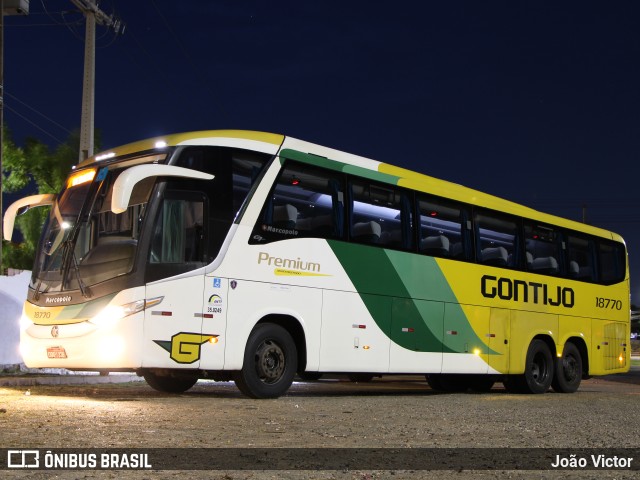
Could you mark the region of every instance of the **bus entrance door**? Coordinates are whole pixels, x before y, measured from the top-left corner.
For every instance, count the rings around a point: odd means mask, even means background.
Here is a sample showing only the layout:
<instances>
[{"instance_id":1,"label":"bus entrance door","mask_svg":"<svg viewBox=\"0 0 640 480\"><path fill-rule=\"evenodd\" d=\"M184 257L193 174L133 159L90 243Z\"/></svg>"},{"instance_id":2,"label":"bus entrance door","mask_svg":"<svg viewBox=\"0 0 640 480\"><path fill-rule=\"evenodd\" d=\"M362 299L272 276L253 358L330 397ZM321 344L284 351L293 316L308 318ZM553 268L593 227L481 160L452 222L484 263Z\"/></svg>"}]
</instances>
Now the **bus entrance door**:
<instances>
[{"instance_id":1,"label":"bus entrance door","mask_svg":"<svg viewBox=\"0 0 640 480\"><path fill-rule=\"evenodd\" d=\"M157 299L161 299L156 305L145 310L143 356L143 367L154 368L183 368L188 369L199 368L202 349L206 347L207 342L211 341L212 336L202 334L203 312L204 278L201 274L190 277L173 280L161 281L148 284L146 288L146 297L148 302Z\"/></svg>"}]
</instances>

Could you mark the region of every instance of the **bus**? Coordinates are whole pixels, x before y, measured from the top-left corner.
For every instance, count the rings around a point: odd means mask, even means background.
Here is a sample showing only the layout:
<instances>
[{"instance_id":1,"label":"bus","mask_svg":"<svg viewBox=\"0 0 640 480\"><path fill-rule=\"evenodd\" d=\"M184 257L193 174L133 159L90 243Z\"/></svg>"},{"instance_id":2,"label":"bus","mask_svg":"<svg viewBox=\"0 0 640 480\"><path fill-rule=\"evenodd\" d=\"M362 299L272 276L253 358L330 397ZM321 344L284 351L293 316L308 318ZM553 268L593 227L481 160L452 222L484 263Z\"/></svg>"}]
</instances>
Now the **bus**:
<instances>
[{"instance_id":1,"label":"bus","mask_svg":"<svg viewBox=\"0 0 640 480\"><path fill-rule=\"evenodd\" d=\"M629 371L630 365L630 296L627 253L623 239L616 233L540 212L463 186L373 160L277 134L250 131L216 130L167 135L104 151L74 167L59 195L37 195L19 200L9 207L4 218L5 239L11 238L15 216L33 206L51 205L51 212L43 230L20 323L22 356L27 367L111 372L134 371L160 392L184 392L199 380L234 381L241 392L252 398L276 398L286 393L297 374L305 380L336 373L361 382L390 374L424 375L431 388L438 391L487 391L500 381L512 393L576 392L583 378Z\"/></svg>"}]
</instances>

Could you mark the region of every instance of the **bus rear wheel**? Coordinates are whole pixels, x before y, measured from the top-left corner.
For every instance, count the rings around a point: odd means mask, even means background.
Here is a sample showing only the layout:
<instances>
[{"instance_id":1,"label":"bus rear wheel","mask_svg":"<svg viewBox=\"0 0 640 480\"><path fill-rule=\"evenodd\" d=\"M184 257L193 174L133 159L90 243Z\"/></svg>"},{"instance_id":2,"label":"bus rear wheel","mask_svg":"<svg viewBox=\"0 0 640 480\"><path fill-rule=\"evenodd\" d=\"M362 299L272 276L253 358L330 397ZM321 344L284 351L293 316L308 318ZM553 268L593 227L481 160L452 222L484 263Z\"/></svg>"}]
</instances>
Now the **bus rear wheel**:
<instances>
[{"instance_id":1,"label":"bus rear wheel","mask_svg":"<svg viewBox=\"0 0 640 480\"><path fill-rule=\"evenodd\" d=\"M249 397L259 399L276 398L284 394L292 384L297 368L297 352L295 343L289 333L283 328L275 324L266 323L258 325L250 335L245 351L243 367L234 377L235 382L240 391Z\"/></svg>"},{"instance_id":2,"label":"bus rear wheel","mask_svg":"<svg viewBox=\"0 0 640 480\"><path fill-rule=\"evenodd\" d=\"M553 390L560 393L573 393L579 388L582 377L582 359L579 351L575 344L569 342L565 344L563 351L562 356L556 360L555 373L552 383Z\"/></svg>"},{"instance_id":3,"label":"bus rear wheel","mask_svg":"<svg viewBox=\"0 0 640 480\"><path fill-rule=\"evenodd\" d=\"M195 376L176 373L172 375L159 375L151 371L145 371L143 374L145 381L154 389L161 392L170 393L181 393L187 391L197 382L198 378Z\"/></svg>"},{"instance_id":4,"label":"bus rear wheel","mask_svg":"<svg viewBox=\"0 0 640 480\"><path fill-rule=\"evenodd\" d=\"M514 393L539 394L547 392L551 385L554 375L554 364L552 355L548 346L543 340L535 339L530 344L527 354L524 374L520 375L509 375L504 383L507 390Z\"/></svg>"}]
</instances>

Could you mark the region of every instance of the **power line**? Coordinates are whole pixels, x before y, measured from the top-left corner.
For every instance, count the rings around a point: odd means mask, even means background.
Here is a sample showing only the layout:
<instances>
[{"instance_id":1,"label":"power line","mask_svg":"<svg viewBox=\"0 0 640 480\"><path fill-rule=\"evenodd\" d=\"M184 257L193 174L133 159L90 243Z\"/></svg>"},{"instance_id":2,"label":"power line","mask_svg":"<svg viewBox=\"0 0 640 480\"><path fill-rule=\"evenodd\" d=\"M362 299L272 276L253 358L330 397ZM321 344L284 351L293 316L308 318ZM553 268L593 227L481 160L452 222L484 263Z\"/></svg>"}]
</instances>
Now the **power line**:
<instances>
[{"instance_id":1,"label":"power line","mask_svg":"<svg viewBox=\"0 0 640 480\"><path fill-rule=\"evenodd\" d=\"M83 161L93 155L94 145L94 120L95 98L95 52L96 24L102 25L114 30L116 35L124 31L124 24L114 15L109 15L100 9L94 0L69 0L80 9L85 17L86 28L85 37L85 50L82 107L80 134L80 145L79 160Z\"/></svg>"},{"instance_id":2,"label":"power line","mask_svg":"<svg viewBox=\"0 0 640 480\"><path fill-rule=\"evenodd\" d=\"M5 95L11 98L15 101L19 103L35 113L39 115L58 127L71 135L71 131L35 108L27 104L23 101L19 99L15 96L5 91Z\"/></svg>"},{"instance_id":3,"label":"power line","mask_svg":"<svg viewBox=\"0 0 640 480\"><path fill-rule=\"evenodd\" d=\"M52 27L68 26L57 23L49 23L47 24L21 24L5 25L5 27L13 28L34 27L49 27L54 26ZM79 20L75 22L70 25L78 25L82 24L82 20Z\"/></svg>"},{"instance_id":4,"label":"power line","mask_svg":"<svg viewBox=\"0 0 640 480\"><path fill-rule=\"evenodd\" d=\"M4 107L11 112L44 133L58 142L61 146L64 142L37 124L5 104Z\"/></svg>"}]
</instances>

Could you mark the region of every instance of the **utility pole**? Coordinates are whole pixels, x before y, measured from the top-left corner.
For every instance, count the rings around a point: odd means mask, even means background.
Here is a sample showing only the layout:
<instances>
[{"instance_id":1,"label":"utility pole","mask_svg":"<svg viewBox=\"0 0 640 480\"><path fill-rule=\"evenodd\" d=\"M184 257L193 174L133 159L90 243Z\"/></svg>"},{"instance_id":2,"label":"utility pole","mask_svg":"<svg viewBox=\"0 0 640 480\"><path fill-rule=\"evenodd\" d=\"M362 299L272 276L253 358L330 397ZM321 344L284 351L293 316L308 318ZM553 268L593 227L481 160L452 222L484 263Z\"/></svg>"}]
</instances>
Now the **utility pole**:
<instances>
[{"instance_id":1,"label":"utility pole","mask_svg":"<svg viewBox=\"0 0 640 480\"><path fill-rule=\"evenodd\" d=\"M0 0L0 217L3 217L2 187L3 179L3 172L2 165L4 141L3 134L4 89L4 15L27 15L29 11L29 0ZM3 218L0 218L0 275L4 274L4 269L2 263Z\"/></svg>"},{"instance_id":2,"label":"utility pole","mask_svg":"<svg viewBox=\"0 0 640 480\"><path fill-rule=\"evenodd\" d=\"M83 89L80 140L79 163L93 155L94 151L94 122L95 100L95 48L96 24L103 25L114 30L116 35L124 31L124 26L120 20L103 12L94 0L72 0L70 1L84 13L86 21L85 46Z\"/></svg>"}]
</instances>

